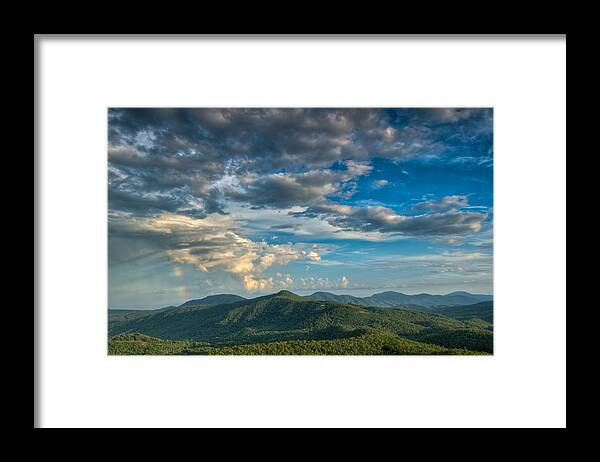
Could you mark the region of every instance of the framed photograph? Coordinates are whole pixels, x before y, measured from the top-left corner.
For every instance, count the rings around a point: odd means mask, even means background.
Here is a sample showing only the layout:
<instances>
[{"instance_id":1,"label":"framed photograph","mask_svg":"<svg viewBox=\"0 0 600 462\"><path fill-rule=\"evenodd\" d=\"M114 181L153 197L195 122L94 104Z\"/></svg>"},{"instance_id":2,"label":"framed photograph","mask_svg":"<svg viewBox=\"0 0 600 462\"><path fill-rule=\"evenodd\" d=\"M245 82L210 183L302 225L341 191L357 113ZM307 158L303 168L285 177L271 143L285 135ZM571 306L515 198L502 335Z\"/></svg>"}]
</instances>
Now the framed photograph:
<instances>
[{"instance_id":1,"label":"framed photograph","mask_svg":"<svg viewBox=\"0 0 600 462\"><path fill-rule=\"evenodd\" d=\"M112 355L414 355L481 355L493 353L493 108L108 108L108 353Z\"/></svg>"},{"instance_id":2,"label":"framed photograph","mask_svg":"<svg viewBox=\"0 0 600 462\"><path fill-rule=\"evenodd\" d=\"M35 203L34 427L309 428L415 428L566 427L566 35L529 36L98 36L35 36Z\"/></svg>"}]
</instances>

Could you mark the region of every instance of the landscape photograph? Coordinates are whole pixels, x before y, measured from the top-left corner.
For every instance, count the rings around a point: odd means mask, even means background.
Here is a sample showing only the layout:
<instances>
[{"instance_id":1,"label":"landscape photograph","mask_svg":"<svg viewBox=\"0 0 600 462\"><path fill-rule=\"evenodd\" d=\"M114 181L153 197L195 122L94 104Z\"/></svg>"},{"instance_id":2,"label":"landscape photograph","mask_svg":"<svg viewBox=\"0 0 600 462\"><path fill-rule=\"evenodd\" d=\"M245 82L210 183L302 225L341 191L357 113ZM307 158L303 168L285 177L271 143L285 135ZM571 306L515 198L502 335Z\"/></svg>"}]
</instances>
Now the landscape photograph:
<instances>
[{"instance_id":1,"label":"landscape photograph","mask_svg":"<svg viewBox=\"0 0 600 462\"><path fill-rule=\"evenodd\" d=\"M493 355L493 108L108 108L108 272L107 355Z\"/></svg>"}]
</instances>

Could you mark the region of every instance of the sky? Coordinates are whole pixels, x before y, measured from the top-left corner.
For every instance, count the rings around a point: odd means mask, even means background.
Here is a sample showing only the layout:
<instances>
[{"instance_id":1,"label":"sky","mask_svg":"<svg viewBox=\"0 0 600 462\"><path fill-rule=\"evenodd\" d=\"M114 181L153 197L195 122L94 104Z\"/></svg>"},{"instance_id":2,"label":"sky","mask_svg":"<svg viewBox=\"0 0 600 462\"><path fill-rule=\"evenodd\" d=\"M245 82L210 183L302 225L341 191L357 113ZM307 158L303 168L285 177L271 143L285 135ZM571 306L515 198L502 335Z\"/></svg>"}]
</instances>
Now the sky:
<instances>
[{"instance_id":1,"label":"sky","mask_svg":"<svg viewBox=\"0 0 600 462\"><path fill-rule=\"evenodd\" d=\"M110 108L108 114L108 292L110 309L155 309L214 294L229 293L252 297L285 289L302 295L320 291L363 296L390 290L411 294L420 293L443 294L458 290L492 294L493 155L492 108L313 109L293 108L220 109Z\"/></svg>"}]
</instances>

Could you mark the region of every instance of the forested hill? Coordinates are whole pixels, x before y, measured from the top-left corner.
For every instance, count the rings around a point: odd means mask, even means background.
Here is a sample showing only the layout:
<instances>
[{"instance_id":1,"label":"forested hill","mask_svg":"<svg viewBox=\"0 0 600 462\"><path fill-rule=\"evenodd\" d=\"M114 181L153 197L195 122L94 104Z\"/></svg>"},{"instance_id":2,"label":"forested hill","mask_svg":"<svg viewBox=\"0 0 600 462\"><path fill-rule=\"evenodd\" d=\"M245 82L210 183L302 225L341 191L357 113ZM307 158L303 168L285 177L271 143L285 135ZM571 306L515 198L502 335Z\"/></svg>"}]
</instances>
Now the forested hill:
<instances>
[{"instance_id":1,"label":"forested hill","mask_svg":"<svg viewBox=\"0 0 600 462\"><path fill-rule=\"evenodd\" d=\"M434 310L435 313L442 314L460 320L469 320L474 318L478 318L489 323L493 323L493 301L487 301L469 305L442 307Z\"/></svg>"},{"instance_id":2,"label":"forested hill","mask_svg":"<svg viewBox=\"0 0 600 462\"><path fill-rule=\"evenodd\" d=\"M290 292L284 291L274 294L249 300L243 299L232 303L187 305L148 312L144 315L128 316L117 318L109 313L109 336L113 337L121 334L138 333L165 340L204 342L209 346L229 347L237 345L294 341L311 341L338 340L357 337L369 332L390 335L417 342L437 345L451 349L467 349L471 351L492 352L492 340L491 323L467 312L461 313L463 320L440 314L400 309L382 309L332 301L307 300Z\"/></svg>"}]
</instances>

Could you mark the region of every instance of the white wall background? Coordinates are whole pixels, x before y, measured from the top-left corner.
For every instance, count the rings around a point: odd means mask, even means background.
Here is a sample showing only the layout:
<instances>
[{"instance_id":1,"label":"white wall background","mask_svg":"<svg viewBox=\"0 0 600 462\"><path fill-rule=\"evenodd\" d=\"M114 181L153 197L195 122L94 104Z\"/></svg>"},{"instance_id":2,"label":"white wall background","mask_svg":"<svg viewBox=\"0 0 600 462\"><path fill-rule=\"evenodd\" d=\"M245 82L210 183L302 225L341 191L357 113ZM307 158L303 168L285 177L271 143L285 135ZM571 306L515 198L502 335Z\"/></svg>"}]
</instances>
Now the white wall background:
<instances>
[{"instance_id":1,"label":"white wall background","mask_svg":"<svg viewBox=\"0 0 600 462\"><path fill-rule=\"evenodd\" d=\"M273 40L173 38L161 40L107 39L70 39L43 37L38 38L40 89L39 101L40 219L40 304L38 308L40 365L38 426L52 427L234 427L238 426L409 427L564 427L566 423L566 39L461 39ZM495 356L489 357L108 357L106 353L106 204L106 108L110 106L184 106L188 107L307 106L336 107L493 106L495 110Z\"/></svg>"}]
</instances>

